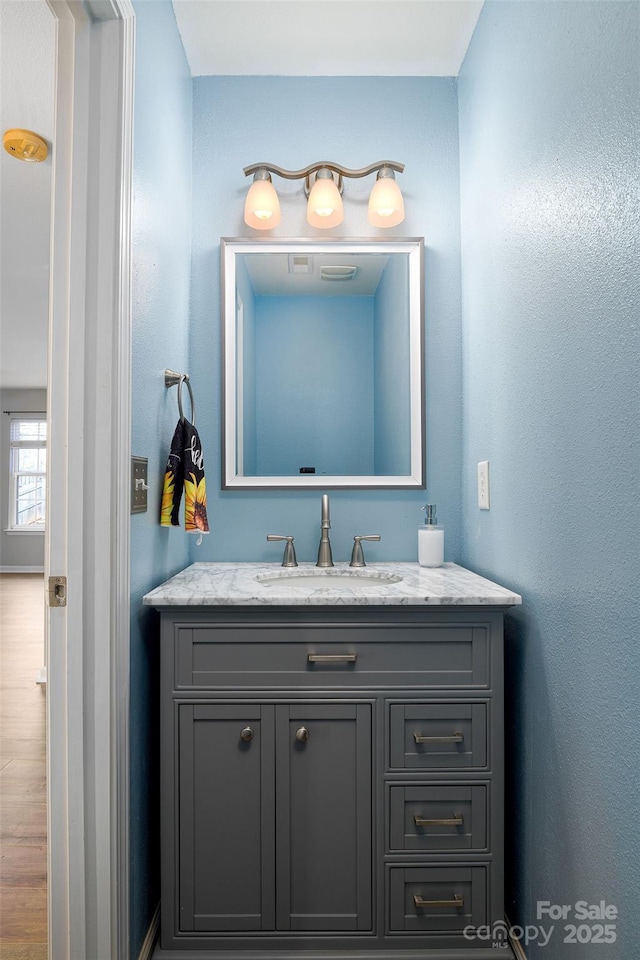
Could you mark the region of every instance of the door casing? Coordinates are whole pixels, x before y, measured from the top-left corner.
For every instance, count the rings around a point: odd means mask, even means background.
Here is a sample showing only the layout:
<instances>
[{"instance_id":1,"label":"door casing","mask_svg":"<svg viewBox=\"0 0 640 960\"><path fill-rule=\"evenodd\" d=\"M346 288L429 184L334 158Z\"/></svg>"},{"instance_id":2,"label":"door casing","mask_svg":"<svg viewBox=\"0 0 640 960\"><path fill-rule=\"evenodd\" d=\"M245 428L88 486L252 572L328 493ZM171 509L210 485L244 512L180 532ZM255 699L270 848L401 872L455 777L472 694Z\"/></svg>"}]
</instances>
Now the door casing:
<instances>
[{"instance_id":1,"label":"door casing","mask_svg":"<svg viewBox=\"0 0 640 960\"><path fill-rule=\"evenodd\" d=\"M129 615L130 295L130 224L134 43L134 12L129 0L45 0L56 19L57 33L48 375L49 460L45 576L66 576L66 606L46 608L47 649L48 909L50 960L76 960L80 957L129 959L129 876L128 833Z\"/></svg>"}]
</instances>

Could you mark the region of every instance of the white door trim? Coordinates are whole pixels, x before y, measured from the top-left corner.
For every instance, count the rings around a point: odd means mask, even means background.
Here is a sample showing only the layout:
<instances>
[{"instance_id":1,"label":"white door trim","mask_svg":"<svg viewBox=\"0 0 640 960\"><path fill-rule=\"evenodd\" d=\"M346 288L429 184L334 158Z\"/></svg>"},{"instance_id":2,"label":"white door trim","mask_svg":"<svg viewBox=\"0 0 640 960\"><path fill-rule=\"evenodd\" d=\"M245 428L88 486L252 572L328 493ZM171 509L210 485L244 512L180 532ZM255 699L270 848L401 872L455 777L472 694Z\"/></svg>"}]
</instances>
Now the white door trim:
<instances>
[{"instance_id":1,"label":"white door trim","mask_svg":"<svg viewBox=\"0 0 640 960\"><path fill-rule=\"evenodd\" d=\"M130 223L134 40L134 15L130 0L46 0L57 21L56 116L53 150L53 180L48 411L50 445L45 574L67 576L67 607L48 608L48 903L50 960L129 958L129 769L129 630L130 284Z\"/></svg>"}]
</instances>

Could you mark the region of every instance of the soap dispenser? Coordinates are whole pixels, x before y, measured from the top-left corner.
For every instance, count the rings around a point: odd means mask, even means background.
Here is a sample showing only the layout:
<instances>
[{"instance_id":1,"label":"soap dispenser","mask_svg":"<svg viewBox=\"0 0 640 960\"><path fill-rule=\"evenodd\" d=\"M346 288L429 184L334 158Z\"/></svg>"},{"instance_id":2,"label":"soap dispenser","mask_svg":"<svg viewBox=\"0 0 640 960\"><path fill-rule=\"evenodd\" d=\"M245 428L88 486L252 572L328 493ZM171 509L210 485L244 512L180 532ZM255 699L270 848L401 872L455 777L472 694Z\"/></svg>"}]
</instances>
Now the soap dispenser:
<instances>
[{"instance_id":1,"label":"soap dispenser","mask_svg":"<svg viewBox=\"0 0 640 960\"><path fill-rule=\"evenodd\" d=\"M442 565L444 561L444 531L442 527L437 525L436 504L425 504L422 508L426 513L424 525L418 528L418 557L419 565L426 567L437 567Z\"/></svg>"}]
</instances>

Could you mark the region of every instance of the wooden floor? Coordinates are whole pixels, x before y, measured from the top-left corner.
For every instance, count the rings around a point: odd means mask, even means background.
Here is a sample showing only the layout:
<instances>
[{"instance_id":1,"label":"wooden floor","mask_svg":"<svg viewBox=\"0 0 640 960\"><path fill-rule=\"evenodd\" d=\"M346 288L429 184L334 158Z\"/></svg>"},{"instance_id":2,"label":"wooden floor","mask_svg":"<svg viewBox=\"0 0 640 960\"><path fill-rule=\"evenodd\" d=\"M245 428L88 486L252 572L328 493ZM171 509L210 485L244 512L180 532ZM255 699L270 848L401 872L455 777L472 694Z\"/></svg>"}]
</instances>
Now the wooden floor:
<instances>
[{"instance_id":1,"label":"wooden floor","mask_svg":"<svg viewBox=\"0 0 640 960\"><path fill-rule=\"evenodd\" d=\"M47 960L47 869L45 731L45 687L35 684L35 678L44 661L44 583L42 574L0 574L0 959L5 960Z\"/></svg>"}]
</instances>

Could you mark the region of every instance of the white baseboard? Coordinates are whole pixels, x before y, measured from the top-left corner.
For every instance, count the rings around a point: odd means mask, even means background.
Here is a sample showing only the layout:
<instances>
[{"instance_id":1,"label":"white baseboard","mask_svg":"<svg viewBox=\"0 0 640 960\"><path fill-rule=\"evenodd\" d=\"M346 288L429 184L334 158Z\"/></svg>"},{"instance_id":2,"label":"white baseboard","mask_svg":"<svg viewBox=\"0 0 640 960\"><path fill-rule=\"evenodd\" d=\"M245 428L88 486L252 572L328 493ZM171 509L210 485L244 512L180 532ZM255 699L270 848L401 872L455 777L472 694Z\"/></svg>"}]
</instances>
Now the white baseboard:
<instances>
[{"instance_id":1,"label":"white baseboard","mask_svg":"<svg viewBox=\"0 0 640 960\"><path fill-rule=\"evenodd\" d=\"M139 953L138 960L150 960L159 931L160 917L160 904L158 904L155 911Z\"/></svg>"},{"instance_id":2,"label":"white baseboard","mask_svg":"<svg viewBox=\"0 0 640 960\"><path fill-rule=\"evenodd\" d=\"M0 566L0 573L44 573L44 565L38 566Z\"/></svg>"}]
</instances>

